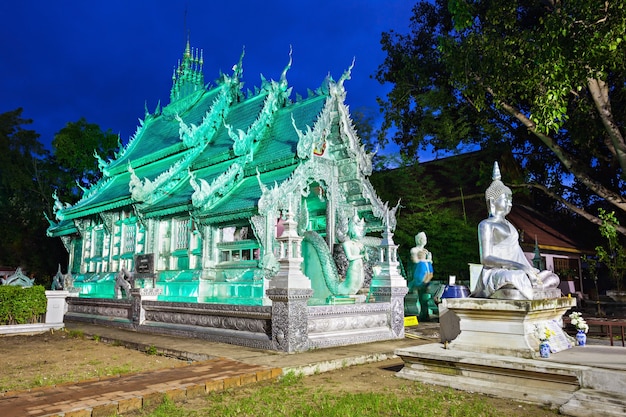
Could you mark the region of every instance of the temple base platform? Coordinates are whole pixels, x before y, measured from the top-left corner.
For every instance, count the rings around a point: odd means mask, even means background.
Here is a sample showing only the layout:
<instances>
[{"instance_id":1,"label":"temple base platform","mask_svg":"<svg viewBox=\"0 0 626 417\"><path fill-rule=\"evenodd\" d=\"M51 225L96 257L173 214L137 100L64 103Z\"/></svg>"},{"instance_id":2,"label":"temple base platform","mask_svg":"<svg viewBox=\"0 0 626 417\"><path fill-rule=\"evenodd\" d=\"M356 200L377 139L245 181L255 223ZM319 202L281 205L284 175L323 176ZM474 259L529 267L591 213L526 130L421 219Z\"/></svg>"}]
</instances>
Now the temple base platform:
<instances>
[{"instance_id":1,"label":"temple base platform","mask_svg":"<svg viewBox=\"0 0 626 417\"><path fill-rule=\"evenodd\" d=\"M395 354L402 358L405 366L395 375L401 378L433 384L525 402L540 404L559 410L561 414L580 417L605 416L626 416L626 348L603 346L576 347L553 355L548 359L532 359L446 349L444 344L428 344L395 350Z\"/></svg>"},{"instance_id":2,"label":"temple base platform","mask_svg":"<svg viewBox=\"0 0 626 417\"><path fill-rule=\"evenodd\" d=\"M538 300L505 300L467 298L442 300L442 306L460 318L460 334L451 342L423 345L395 350L395 354L403 360L404 366L396 375L402 378L506 398L558 408L561 414L573 416L626 416L626 348L603 346L574 346L574 341L561 330L561 318L568 309L575 306L576 300L572 298L562 298ZM556 332L549 340L553 354L548 358L539 358L537 330L546 327Z\"/></svg>"}]
</instances>

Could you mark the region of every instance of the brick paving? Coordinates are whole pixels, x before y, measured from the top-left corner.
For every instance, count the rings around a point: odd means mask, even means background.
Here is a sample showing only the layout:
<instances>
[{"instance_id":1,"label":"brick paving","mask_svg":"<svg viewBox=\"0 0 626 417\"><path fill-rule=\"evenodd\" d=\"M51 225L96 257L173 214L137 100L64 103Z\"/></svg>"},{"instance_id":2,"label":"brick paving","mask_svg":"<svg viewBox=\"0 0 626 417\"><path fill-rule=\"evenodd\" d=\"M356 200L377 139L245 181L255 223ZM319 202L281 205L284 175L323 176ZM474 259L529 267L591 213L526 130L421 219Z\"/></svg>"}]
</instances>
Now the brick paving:
<instances>
[{"instance_id":1,"label":"brick paving","mask_svg":"<svg viewBox=\"0 0 626 417\"><path fill-rule=\"evenodd\" d=\"M282 374L282 369L244 363L226 358L217 358L180 367L171 368L116 377L81 382L31 390L5 393L0 399L0 414L4 417L40 417L44 416L75 417L94 417L107 416L139 409L150 404L160 403L165 396L175 401L204 395L209 392L253 383L264 380L275 379Z\"/></svg>"}]
</instances>

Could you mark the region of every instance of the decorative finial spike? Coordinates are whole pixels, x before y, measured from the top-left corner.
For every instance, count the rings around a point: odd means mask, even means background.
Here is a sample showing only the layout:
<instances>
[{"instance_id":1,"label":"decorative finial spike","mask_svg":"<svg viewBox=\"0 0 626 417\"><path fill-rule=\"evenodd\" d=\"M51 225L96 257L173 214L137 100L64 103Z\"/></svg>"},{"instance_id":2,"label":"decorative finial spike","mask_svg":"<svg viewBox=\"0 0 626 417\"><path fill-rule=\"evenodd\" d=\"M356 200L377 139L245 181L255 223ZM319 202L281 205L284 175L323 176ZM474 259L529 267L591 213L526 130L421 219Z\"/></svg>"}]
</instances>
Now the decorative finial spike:
<instances>
[{"instance_id":1,"label":"decorative finial spike","mask_svg":"<svg viewBox=\"0 0 626 417\"><path fill-rule=\"evenodd\" d=\"M492 180L496 181L497 180L501 180L501 174L498 163L496 160L494 163L492 178Z\"/></svg>"},{"instance_id":2,"label":"decorative finial spike","mask_svg":"<svg viewBox=\"0 0 626 417\"><path fill-rule=\"evenodd\" d=\"M293 61L292 60L292 56L293 50L291 44L290 46L289 57L289 61L287 65L284 69L281 75L281 77L280 79L282 83L286 83L286 75L289 70L291 67Z\"/></svg>"},{"instance_id":3,"label":"decorative finial spike","mask_svg":"<svg viewBox=\"0 0 626 417\"><path fill-rule=\"evenodd\" d=\"M354 67L355 63L356 57L353 57L351 64L347 70L343 73L338 82L339 86L343 86L344 82L347 80L351 79L351 72Z\"/></svg>"}]
</instances>

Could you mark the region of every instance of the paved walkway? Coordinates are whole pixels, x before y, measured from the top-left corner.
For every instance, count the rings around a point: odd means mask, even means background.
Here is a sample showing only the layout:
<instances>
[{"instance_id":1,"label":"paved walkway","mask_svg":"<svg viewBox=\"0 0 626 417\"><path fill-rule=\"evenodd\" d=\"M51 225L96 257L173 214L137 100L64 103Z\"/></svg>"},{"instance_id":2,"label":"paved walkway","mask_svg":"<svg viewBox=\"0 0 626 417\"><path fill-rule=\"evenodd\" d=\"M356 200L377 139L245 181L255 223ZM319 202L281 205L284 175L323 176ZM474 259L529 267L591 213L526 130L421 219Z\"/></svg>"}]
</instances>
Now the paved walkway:
<instances>
[{"instance_id":1,"label":"paved walkway","mask_svg":"<svg viewBox=\"0 0 626 417\"><path fill-rule=\"evenodd\" d=\"M98 335L101 341L121 343L129 347L144 351L146 347L155 347L157 352L195 361L186 366L111 378L106 378L31 390L6 393L0 397L0 414L4 417L41 416L88 417L109 416L134 410L162 401L164 395L176 400L201 396L209 392L276 378L282 374L293 371L308 375L319 372L324 372L352 365L380 361L396 357L393 351L398 348L439 341L438 323L423 323L411 330L405 339L315 350L303 353L291 354L249 348L201 340L149 334L80 323L67 323L68 330L80 330L89 336Z\"/></svg>"},{"instance_id":2,"label":"paved walkway","mask_svg":"<svg viewBox=\"0 0 626 417\"><path fill-rule=\"evenodd\" d=\"M32 416L47 416L84 417L111 416L116 414L138 409L153 403L160 403L165 395L174 401L204 395L208 392L237 386L278 377L281 373L280 369L246 364L228 359L220 358L201 362L188 366L164 369L152 372L139 373L113 378L107 378L27 391L12 393L0 398L0 414L5 417Z\"/></svg>"}]
</instances>

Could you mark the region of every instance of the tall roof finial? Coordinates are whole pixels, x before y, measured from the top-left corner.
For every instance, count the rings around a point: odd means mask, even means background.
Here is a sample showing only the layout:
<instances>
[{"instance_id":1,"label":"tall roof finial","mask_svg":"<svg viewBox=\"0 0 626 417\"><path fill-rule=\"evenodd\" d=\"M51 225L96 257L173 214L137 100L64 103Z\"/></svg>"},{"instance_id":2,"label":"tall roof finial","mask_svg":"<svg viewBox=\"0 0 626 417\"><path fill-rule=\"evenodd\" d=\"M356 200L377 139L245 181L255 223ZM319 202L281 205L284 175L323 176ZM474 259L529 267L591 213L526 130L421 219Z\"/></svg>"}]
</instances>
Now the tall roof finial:
<instances>
[{"instance_id":1,"label":"tall roof finial","mask_svg":"<svg viewBox=\"0 0 626 417\"><path fill-rule=\"evenodd\" d=\"M182 61L178 60L178 66L175 70L173 76L173 86L170 95L171 102L177 100L204 88L204 77L202 73L202 67L204 62L203 53L199 48L192 48L188 37L186 43Z\"/></svg>"},{"instance_id":2,"label":"tall roof finial","mask_svg":"<svg viewBox=\"0 0 626 417\"><path fill-rule=\"evenodd\" d=\"M342 87L345 81L351 79L351 72L354 67L355 63L355 58L354 56L351 64L347 70L343 73L338 82L338 85Z\"/></svg>"}]
</instances>

